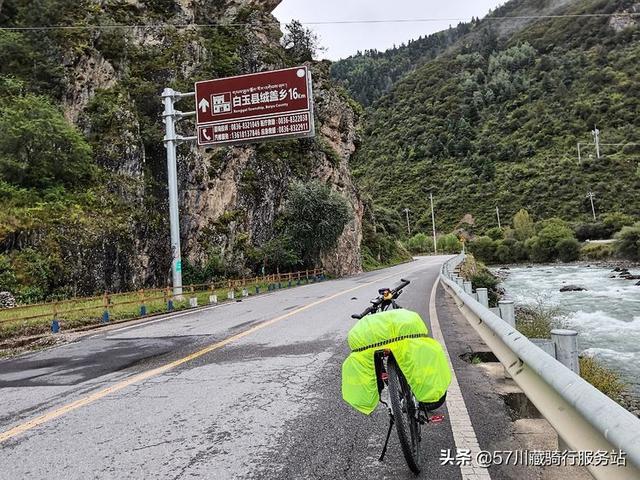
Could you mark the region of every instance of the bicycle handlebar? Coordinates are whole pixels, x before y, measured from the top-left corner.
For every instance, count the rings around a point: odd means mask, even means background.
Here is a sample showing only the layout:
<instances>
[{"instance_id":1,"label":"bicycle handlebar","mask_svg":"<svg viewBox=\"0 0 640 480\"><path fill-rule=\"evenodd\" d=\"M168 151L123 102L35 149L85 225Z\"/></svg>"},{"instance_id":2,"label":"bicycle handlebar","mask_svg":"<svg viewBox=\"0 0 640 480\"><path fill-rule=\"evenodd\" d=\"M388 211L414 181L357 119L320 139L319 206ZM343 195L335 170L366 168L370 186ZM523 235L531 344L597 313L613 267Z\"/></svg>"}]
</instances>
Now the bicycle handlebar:
<instances>
[{"instance_id":1,"label":"bicycle handlebar","mask_svg":"<svg viewBox=\"0 0 640 480\"><path fill-rule=\"evenodd\" d=\"M351 318L360 320L365 316L369 314L377 312L379 306L384 300L383 296L379 296L371 302L372 306L369 307L364 311L360 314L355 314L351 315ZM405 287L410 284L410 280L401 279L401 282L398 286L391 290L392 294L392 299L396 299L400 294Z\"/></svg>"}]
</instances>

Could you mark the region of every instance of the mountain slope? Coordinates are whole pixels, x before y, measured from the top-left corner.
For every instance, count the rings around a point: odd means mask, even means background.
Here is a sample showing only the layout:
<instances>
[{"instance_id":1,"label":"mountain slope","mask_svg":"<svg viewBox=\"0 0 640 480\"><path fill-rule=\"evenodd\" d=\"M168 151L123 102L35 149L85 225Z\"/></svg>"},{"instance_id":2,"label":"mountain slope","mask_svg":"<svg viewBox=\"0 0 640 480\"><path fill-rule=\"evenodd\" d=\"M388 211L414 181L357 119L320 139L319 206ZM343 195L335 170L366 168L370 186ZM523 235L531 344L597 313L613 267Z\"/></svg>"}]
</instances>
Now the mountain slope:
<instances>
[{"instance_id":1,"label":"mountain slope","mask_svg":"<svg viewBox=\"0 0 640 480\"><path fill-rule=\"evenodd\" d=\"M596 206L601 213L614 210L640 215L638 148L628 144L640 141L638 110L640 87L640 33L636 21L617 17L538 19L504 32L507 36L489 48L475 41L479 32L473 30L452 49L420 67L395 84L388 94L380 98L366 115L362 144L353 168L360 184L378 205L399 210L408 206L419 229L430 225L427 189L435 191L438 229L450 232L467 212L475 218L477 231L495 226L495 207L499 206L505 220L524 207L540 218L559 216L569 220L587 220L591 210L586 194L591 190L597 195ZM555 12L571 14L620 12L638 7L637 2L620 0L565 2L542 0L535 3L544 11L553 6ZM595 153L587 144L595 123L601 129L601 142L624 144L616 147L603 147L603 159L588 158ZM502 9L503 14L514 15L533 13L530 2L508 2ZM583 163L578 165L576 143L583 142Z\"/></svg>"},{"instance_id":2,"label":"mountain slope","mask_svg":"<svg viewBox=\"0 0 640 480\"><path fill-rule=\"evenodd\" d=\"M271 13L280 0L150 1L41 0L34 6L20 0L5 0L0 3L0 27L130 25L135 27L0 31L0 123L4 129L0 138L0 190L4 202L0 218L0 288L18 292L23 301L167 284L171 263L166 185L166 167L160 94L165 86L185 92L191 91L195 81L292 66L305 61L280 43L282 35ZM265 265L267 273L282 267L267 248L276 234L277 221L293 182L317 180L327 185L347 202L352 217L332 250L323 252L322 264L335 274L359 272L362 204L348 167L355 145L357 115L349 105L350 100L330 81L327 63L310 63L315 83L317 138L230 148L201 149L185 144L178 149L178 163L181 227L185 280L210 281L212 277L251 275ZM181 133L189 135L194 126L187 120L178 126ZM189 100L176 106L186 112L194 108ZM225 24L218 27L184 27L193 24Z\"/></svg>"}]
</instances>

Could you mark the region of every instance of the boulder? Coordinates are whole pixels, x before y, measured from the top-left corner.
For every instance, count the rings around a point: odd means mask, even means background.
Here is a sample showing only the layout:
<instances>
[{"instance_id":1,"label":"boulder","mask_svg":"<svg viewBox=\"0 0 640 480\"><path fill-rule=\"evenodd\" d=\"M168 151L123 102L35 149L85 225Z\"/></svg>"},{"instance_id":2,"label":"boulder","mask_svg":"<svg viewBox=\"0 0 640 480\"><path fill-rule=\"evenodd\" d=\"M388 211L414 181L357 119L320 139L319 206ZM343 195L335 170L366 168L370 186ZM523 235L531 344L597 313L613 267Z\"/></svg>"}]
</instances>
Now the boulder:
<instances>
[{"instance_id":1,"label":"boulder","mask_svg":"<svg viewBox=\"0 0 640 480\"><path fill-rule=\"evenodd\" d=\"M623 278L627 280L640 280L640 275L636 275L628 274L630 275L626 275L622 276L621 274L621 278Z\"/></svg>"},{"instance_id":2,"label":"boulder","mask_svg":"<svg viewBox=\"0 0 640 480\"><path fill-rule=\"evenodd\" d=\"M560 292L583 291L586 291L587 289L583 287L575 285L566 285L561 288L560 287Z\"/></svg>"},{"instance_id":3,"label":"boulder","mask_svg":"<svg viewBox=\"0 0 640 480\"><path fill-rule=\"evenodd\" d=\"M0 291L0 308L13 308L17 306L15 298L10 292L6 291L2 291L1 293Z\"/></svg>"},{"instance_id":4,"label":"boulder","mask_svg":"<svg viewBox=\"0 0 640 480\"><path fill-rule=\"evenodd\" d=\"M640 282L638 282L634 285L639 286L640 286Z\"/></svg>"}]
</instances>

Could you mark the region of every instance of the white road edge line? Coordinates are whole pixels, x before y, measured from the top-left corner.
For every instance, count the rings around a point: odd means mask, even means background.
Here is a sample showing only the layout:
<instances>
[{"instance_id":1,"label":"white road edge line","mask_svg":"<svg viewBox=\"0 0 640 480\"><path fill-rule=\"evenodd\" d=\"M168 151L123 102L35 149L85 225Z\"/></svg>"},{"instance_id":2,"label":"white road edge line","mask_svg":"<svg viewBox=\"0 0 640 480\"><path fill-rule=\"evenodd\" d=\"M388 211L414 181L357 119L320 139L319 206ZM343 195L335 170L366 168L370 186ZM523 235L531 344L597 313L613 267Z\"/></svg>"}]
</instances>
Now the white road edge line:
<instances>
[{"instance_id":1,"label":"white road edge line","mask_svg":"<svg viewBox=\"0 0 640 480\"><path fill-rule=\"evenodd\" d=\"M450 365L452 376L451 384L448 390L446 403L456 448L469 450L471 454L471 465L460 467L463 480L492 480L486 467L478 465L475 457L481 450L462 394L440 326L436 306L436 292L440 282L438 275L432 289L429 304L429 313L433 337L442 345Z\"/></svg>"}]
</instances>

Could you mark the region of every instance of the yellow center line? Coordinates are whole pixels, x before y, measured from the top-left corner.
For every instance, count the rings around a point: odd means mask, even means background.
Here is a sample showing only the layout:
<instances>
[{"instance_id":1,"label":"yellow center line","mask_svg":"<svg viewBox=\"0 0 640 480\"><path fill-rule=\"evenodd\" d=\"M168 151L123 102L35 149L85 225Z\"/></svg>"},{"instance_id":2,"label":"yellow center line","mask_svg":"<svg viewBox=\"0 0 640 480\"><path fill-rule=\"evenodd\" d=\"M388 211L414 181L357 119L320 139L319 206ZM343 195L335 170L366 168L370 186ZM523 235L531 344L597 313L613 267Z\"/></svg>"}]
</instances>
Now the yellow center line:
<instances>
[{"instance_id":1,"label":"yellow center line","mask_svg":"<svg viewBox=\"0 0 640 480\"><path fill-rule=\"evenodd\" d=\"M187 356L161 366L132 376L109 387L105 388L30 420L0 434L0 443L26 432L38 426L51 421L66 414L126 388L131 385L162 374L177 367L223 347L235 341L299 313L343 295L389 278L413 271L425 266L421 266L391 274L313 302L281 316L265 321L237 334L208 346Z\"/></svg>"}]
</instances>

